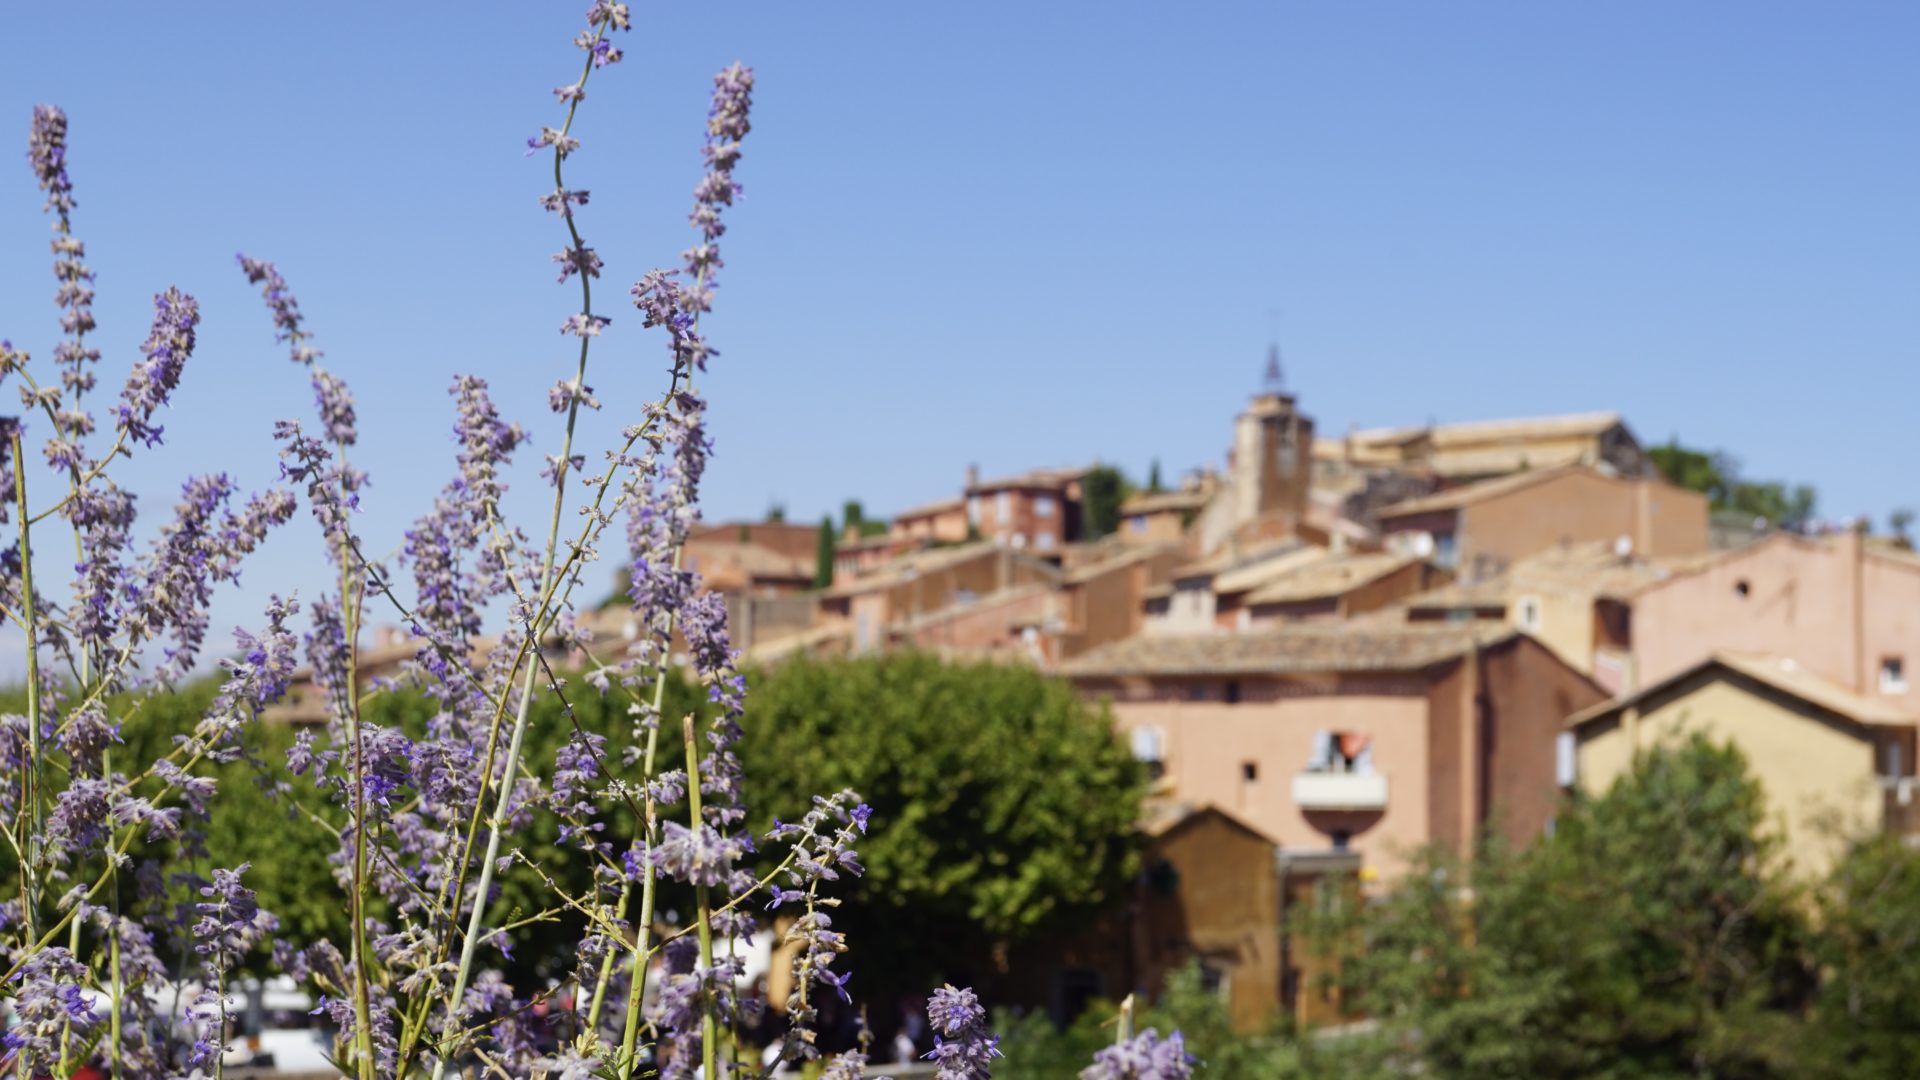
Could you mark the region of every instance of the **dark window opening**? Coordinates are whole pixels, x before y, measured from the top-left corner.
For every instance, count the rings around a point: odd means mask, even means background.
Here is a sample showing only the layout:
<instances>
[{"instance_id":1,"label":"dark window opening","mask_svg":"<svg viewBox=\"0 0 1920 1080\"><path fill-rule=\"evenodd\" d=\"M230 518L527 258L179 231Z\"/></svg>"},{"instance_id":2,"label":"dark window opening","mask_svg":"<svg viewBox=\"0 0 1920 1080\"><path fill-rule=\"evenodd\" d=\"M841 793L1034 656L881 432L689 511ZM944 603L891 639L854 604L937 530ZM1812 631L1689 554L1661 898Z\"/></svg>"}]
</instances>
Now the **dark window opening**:
<instances>
[{"instance_id":1,"label":"dark window opening","mask_svg":"<svg viewBox=\"0 0 1920 1080\"><path fill-rule=\"evenodd\" d=\"M1233 704L1240 702L1242 689L1239 680L1226 682L1224 689L1224 699L1226 703Z\"/></svg>"},{"instance_id":2,"label":"dark window opening","mask_svg":"<svg viewBox=\"0 0 1920 1080\"><path fill-rule=\"evenodd\" d=\"M1332 848L1337 851L1348 851L1351 834L1349 830L1337 829L1330 832Z\"/></svg>"},{"instance_id":3,"label":"dark window opening","mask_svg":"<svg viewBox=\"0 0 1920 1080\"><path fill-rule=\"evenodd\" d=\"M1226 992L1227 984L1226 972L1217 964L1203 961L1200 965L1200 978L1201 988L1206 992L1211 994L1222 995Z\"/></svg>"},{"instance_id":4,"label":"dark window opening","mask_svg":"<svg viewBox=\"0 0 1920 1080\"><path fill-rule=\"evenodd\" d=\"M1744 579L1736 581L1734 588L1736 595L1742 598L1749 597L1751 590L1750 583Z\"/></svg>"},{"instance_id":5,"label":"dark window opening","mask_svg":"<svg viewBox=\"0 0 1920 1080\"><path fill-rule=\"evenodd\" d=\"M1241 770L1243 781L1248 782L1256 782L1258 779L1258 767L1257 762L1250 761L1243 761L1241 765Z\"/></svg>"}]
</instances>

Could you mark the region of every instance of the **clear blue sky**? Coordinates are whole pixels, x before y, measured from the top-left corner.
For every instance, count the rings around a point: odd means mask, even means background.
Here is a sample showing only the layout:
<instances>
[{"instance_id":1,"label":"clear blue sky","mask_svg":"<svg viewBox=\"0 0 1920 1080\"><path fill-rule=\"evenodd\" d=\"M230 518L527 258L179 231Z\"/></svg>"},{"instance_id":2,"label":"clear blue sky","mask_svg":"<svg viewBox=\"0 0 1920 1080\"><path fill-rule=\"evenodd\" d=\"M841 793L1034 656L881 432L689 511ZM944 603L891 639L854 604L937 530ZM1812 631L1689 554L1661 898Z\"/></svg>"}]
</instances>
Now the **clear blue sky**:
<instances>
[{"instance_id":1,"label":"clear blue sky","mask_svg":"<svg viewBox=\"0 0 1920 1080\"><path fill-rule=\"evenodd\" d=\"M1292 384L1323 429L1597 409L1620 409L1645 442L1681 437L1734 452L1754 475L1815 483L1832 516L1920 504L1911 466L1920 362L1919 7L1906 3L1324 4L638 4L626 62L594 77L569 178L595 195L582 220L613 292L683 248L710 72L738 57L758 69L756 104L710 337L723 354L706 383L719 448L708 488L710 517L759 514L774 498L808 521L853 496L880 513L954 492L968 461L990 472L1103 458L1137 473L1216 461L1277 328ZM227 469L250 487L273 480L271 421L312 413L306 388L232 261L237 249L280 262L333 367L356 390L372 490L363 528L385 550L453 468L445 387L456 371L484 374L503 409L557 448L544 390L572 365L557 326L577 299L549 268L561 231L536 205L547 164L521 156L522 140L557 115L548 89L573 79L584 0L559 3L193 4L9 4L1 18L0 131L11 146L0 169L0 333L45 357L56 337L43 217L22 153L31 104L56 101L70 110L79 228L99 277L103 385L117 390L159 288L176 282L203 301L202 344L167 420L170 445L124 474L157 514L187 471ZM626 310L596 353L592 382L613 407L585 430L588 447L604 445L663 371L664 350ZM320 585L314 528L306 518L247 575L248 591ZM253 596L222 602L216 623L252 618ZM529 468L516 488L520 510L545 497Z\"/></svg>"}]
</instances>

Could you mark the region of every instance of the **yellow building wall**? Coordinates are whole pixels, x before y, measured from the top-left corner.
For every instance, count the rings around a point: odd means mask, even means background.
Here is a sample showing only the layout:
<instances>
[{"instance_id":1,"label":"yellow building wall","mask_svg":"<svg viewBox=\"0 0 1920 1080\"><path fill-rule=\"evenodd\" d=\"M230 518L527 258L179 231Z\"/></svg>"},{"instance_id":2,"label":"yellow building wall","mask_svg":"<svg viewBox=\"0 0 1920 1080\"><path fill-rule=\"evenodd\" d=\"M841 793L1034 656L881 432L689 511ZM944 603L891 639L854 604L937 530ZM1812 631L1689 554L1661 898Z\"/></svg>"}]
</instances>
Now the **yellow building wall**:
<instances>
[{"instance_id":1,"label":"yellow building wall","mask_svg":"<svg viewBox=\"0 0 1920 1080\"><path fill-rule=\"evenodd\" d=\"M1531 590L1519 589L1508 602L1508 621L1529 633L1577 671L1590 675L1593 670L1594 635L1594 599L1592 594L1553 589ZM1528 598L1539 604L1539 624L1530 628L1523 620L1522 609Z\"/></svg>"},{"instance_id":2,"label":"yellow building wall","mask_svg":"<svg viewBox=\"0 0 1920 1080\"><path fill-rule=\"evenodd\" d=\"M1785 854L1795 870L1816 876L1828 872L1849 838L1880 827L1885 804L1875 776L1874 746L1870 740L1793 699L1759 691L1716 670L1654 697L1643 712L1630 707L1614 722L1589 725L1579 741L1577 770L1581 789L1597 795L1630 768L1634 748L1646 749L1699 732L1718 743L1730 742L1742 751L1767 800L1769 817L1785 841Z\"/></svg>"}]
</instances>

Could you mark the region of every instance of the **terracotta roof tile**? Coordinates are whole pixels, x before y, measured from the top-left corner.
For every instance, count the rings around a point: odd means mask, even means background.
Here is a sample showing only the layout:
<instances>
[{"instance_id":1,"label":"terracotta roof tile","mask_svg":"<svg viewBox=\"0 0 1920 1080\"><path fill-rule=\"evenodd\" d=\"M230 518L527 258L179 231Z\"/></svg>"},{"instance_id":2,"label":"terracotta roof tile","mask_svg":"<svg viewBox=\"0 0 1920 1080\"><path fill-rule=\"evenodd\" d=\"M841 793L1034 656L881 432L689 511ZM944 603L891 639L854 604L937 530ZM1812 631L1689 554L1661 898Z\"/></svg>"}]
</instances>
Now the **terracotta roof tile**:
<instances>
[{"instance_id":1,"label":"terracotta roof tile","mask_svg":"<svg viewBox=\"0 0 1920 1080\"><path fill-rule=\"evenodd\" d=\"M1531 469L1470 484L1431 495L1395 503L1381 509L1377 516L1383 520L1415 514L1458 509L1489 498L1504 495L1579 471L1587 471L1597 476L1604 475L1576 465L1541 469Z\"/></svg>"},{"instance_id":2,"label":"terracotta roof tile","mask_svg":"<svg viewBox=\"0 0 1920 1080\"><path fill-rule=\"evenodd\" d=\"M1518 632L1509 627L1467 624L1378 624L1298 625L1271 631L1239 634L1139 635L1098 648L1059 666L1060 673L1072 677L1293 674L1419 670L1513 638Z\"/></svg>"},{"instance_id":3,"label":"terracotta roof tile","mask_svg":"<svg viewBox=\"0 0 1920 1080\"><path fill-rule=\"evenodd\" d=\"M1341 595L1419 561L1417 558L1390 553L1365 553L1329 556L1285 575L1252 591L1245 599L1246 604L1297 602Z\"/></svg>"}]
</instances>

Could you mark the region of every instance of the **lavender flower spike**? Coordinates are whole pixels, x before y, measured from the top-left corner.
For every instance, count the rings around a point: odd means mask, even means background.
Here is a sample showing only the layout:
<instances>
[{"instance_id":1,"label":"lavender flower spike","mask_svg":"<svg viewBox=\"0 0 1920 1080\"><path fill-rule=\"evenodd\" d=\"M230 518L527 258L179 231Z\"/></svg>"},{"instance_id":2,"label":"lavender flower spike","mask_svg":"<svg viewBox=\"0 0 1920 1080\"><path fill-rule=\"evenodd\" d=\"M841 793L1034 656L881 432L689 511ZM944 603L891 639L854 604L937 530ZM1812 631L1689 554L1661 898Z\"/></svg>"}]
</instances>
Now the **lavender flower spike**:
<instances>
[{"instance_id":1,"label":"lavender flower spike","mask_svg":"<svg viewBox=\"0 0 1920 1080\"><path fill-rule=\"evenodd\" d=\"M936 1037L936 1046L924 1057L937 1062L936 1080L990 1080L990 1063L995 1058L1003 1056L998 1047L999 1038L985 1027L986 1014L973 991L947 985L932 994L926 1009Z\"/></svg>"},{"instance_id":2,"label":"lavender flower spike","mask_svg":"<svg viewBox=\"0 0 1920 1080\"><path fill-rule=\"evenodd\" d=\"M263 284L262 295L273 314L278 333L275 340L290 342L290 358L296 363L310 365L323 354L305 344L311 335L305 330L298 302L273 263L250 258L243 253L235 256L250 283Z\"/></svg>"},{"instance_id":3,"label":"lavender flower spike","mask_svg":"<svg viewBox=\"0 0 1920 1080\"><path fill-rule=\"evenodd\" d=\"M1148 1029L1130 1040L1100 1050L1095 1056L1092 1064L1079 1074L1080 1080L1190 1080L1192 1073L1192 1057L1185 1052L1181 1035L1177 1030L1161 1041L1154 1029Z\"/></svg>"},{"instance_id":4,"label":"lavender flower spike","mask_svg":"<svg viewBox=\"0 0 1920 1080\"><path fill-rule=\"evenodd\" d=\"M195 329L200 319L198 303L193 297L170 287L166 292L155 297L155 315L149 337L142 347L146 359L136 364L122 393L122 403L118 410L119 424L129 435L150 447L160 443L163 428L149 424L155 412L167 402L195 345Z\"/></svg>"},{"instance_id":5,"label":"lavender flower spike","mask_svg":"<svg viewBox=\"0 0 1920 1080\"><path fill-rule=\"evenodd\" d=\"M40 188L49 194L45 209L56 211L64 219L74 207L71 183L65 168L67 117L60 107L52 105L36 105L33 110L29 142L28 156Z\"/></svg>"},{"instance_id":6,"label":"lavender flower spike","mask_svg":"<svg viewBox=\"0 0 1920 1080\"><path fill-rule=\"evenodd\" d=\"M66 166L68 124L66 114L57 106L39 105L34 108L27 155L41 190L47 192L46 210L55 213L53 248L55 277L59 283L55 301L63 313L59 322L68 338L55 347L54 362L60 367L62 385L75 396L63 409L59 391L46 387L56 411L56 425L66 437L55 441L73 442L93 429L92 417L77 405L78 396L94 386L94 376L85 366L98 361L100 352L85 345L83 339L96 325L92 310L94 272L84 263L85 245L72 235L73 188Z\"/></svg>"}]
</instances>

